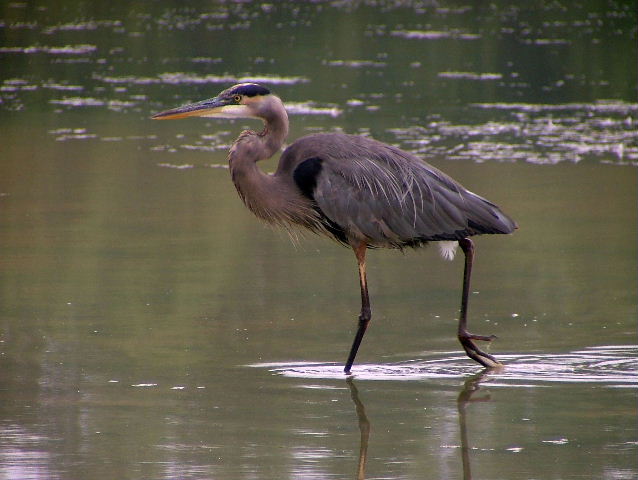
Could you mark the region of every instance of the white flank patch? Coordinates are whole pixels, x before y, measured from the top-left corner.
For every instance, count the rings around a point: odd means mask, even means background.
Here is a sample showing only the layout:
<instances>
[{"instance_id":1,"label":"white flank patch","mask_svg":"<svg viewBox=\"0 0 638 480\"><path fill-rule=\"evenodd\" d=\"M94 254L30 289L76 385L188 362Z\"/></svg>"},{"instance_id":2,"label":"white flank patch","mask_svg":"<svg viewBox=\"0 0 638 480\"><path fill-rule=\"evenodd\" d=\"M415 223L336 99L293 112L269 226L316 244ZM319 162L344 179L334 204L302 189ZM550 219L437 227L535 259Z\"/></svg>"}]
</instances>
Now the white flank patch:
<instances>
[{"instance_id":1,"label":"white flank patch","mask_svg":"<svg viewBox=\"0 0 638 480\"><path fill-rule=\"evenodd\" d=\"M450 261L454 259L458 246L458 242L454 241L439 241L438 245L441 256L445 259Z\"/></svg>"}]
</instances>

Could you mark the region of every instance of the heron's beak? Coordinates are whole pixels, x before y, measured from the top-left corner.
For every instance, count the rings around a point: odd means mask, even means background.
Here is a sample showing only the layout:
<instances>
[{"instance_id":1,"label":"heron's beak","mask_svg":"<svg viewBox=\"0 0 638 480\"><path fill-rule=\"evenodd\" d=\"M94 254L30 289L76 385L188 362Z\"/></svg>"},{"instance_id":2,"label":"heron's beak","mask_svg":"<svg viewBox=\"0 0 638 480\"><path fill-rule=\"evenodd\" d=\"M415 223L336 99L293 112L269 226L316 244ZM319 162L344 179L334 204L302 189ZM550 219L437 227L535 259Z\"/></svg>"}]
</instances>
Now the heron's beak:
<instances>
[{"instance_id":1,"label":"heron's beak","mask_svg":"<svg viewBox=\"0 0 638 480\"><path fill-rule=\"evenodd\" d=\"M196 116L203 117L234 118L245 116L245 105L234 104L231 99L219 97L210 99L186 105L176 108L164 111L156 114L151 117L153 119L177 119Z\"/></svg>"}]
</instances>

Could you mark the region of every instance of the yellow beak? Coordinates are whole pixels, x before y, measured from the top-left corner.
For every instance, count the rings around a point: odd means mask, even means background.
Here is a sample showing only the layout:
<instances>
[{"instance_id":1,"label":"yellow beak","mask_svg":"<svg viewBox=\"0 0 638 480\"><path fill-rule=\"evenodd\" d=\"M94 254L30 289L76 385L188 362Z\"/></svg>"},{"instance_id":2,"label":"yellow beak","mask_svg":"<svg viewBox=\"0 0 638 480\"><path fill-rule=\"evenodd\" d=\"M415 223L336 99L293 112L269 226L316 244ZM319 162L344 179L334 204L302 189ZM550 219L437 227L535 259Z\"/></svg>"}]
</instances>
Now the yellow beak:
<instances>
[{"instance_id":1,"label":"yellow beak","mask_svg":"<svg viewBox=\"0 0 638 480\"><path fill-rule=\"evenodd\" d=\"M226 116L224 110L236 105L230 105L232 100L218 97L209 99L168 110L155 114L150 118L163 120L166 119L177 119L195 116L211 117L218 116L222 117Z\"/></svg>"}]
</instances>

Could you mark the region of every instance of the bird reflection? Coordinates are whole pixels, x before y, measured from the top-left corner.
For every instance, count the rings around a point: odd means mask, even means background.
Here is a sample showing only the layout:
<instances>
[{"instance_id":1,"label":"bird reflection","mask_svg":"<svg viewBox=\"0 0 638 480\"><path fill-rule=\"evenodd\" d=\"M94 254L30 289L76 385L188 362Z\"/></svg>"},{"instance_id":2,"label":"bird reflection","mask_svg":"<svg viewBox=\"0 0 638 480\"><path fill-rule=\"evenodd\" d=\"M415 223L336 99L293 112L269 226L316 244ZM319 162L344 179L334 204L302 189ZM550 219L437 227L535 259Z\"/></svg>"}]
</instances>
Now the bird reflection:
<instances>
[{"instance_id":1,"label":"bird reflection","mask_svg":"<svg viewBox=\"0 0 638 480\"><path fill-rule=\"evenodd\" d=\"M472 480L470 457L469 454L470 448L468 440L467 419L467 406L473 402L488 402L491 398L489 394L484 395L481 397L473 397L480 388L480 383L485 380L488 375L489 371L484 371L469 378L464 384L464 386L457 398L457 407L460 431L461 451L463 471L463 480Z\"/></svg>"},{"instance_id":2,"label":"bird reflection","mask_svg":"<svg viewBox=\"0 0 638 480\"><path fill-rule=\"evenodd\" d=\"M463 480L472 480L470 456L470 448L468 440L467 417L467 407L470 403L479 402L487 402L491 400L489 393L479 397L474 396L480 389L480 383L485 381L489 374L487 370L469 378L465 383L457 398L457 407L460 431L461 454L462 460ZM359 392L353 381L353 377L347 377L346 382L350 390L351 398L354 404L358 420L360 435L360 447L356 478L358 480L364 480L371 425L365 411L365 407L359 396Z\"/></svg>"},{"instance_id":3,"label":"bird reflection","mask_svg":"<svg viewBox=\"0 0 638 480\"><path fill-rule=\"evenodd\" d=\"M370 430L370 423L366 414L364 405L360 400L358 391L353 381L352 377L348 377L346 382L350 390L352 400L354 404L358 419L360 434L360 446L359 457L356 480L365 480L365 466L367 458L367 454Z\"/></svg>"}]
</instances>

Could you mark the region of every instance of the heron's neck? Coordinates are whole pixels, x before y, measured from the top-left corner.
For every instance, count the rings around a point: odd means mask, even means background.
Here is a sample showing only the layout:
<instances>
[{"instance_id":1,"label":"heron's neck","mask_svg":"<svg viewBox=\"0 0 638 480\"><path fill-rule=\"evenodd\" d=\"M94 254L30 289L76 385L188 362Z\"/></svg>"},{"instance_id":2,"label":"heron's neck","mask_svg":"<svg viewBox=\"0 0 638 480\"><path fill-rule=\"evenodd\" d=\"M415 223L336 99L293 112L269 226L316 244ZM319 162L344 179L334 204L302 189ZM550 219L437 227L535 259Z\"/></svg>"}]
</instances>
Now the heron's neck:
<instances>
[{"instance_id":1,"label":"heron's neck","mask_svg":"<svg viewBox=\"0 0 638 480\"><path fill-rule=\"evenodd\" d=\"M263 114L264 128L262 132L258 133L251 131L246 131L242 132L231 148L229 157L230 167L237 170L244 169L251 169L257 161L267 159L273 156L282 146L288 134L288 127L289 123L286 111L281 101L277 97L273 97L268 100L268 104L263 106L265 113Z\"/></svg>"},{"instance_id":2,"label":"heron's neck","mask_svg":"<svg viewBox=\"0 0 638 480\"><path fill-rule=\"evenodd\" d=\"M287 125L278 125L267 121L263 131L259 133L247 130L242 132L230 149L228 159L231 172L234 180L236 176L240 179L244 176L257 176L259 179L259 173L266 176L256 165L258 161L268 159L278 152L283 144L288 132Z\"/></svg>"},{"instance_id":3,"label":"heron's neck","mask_svg":"<svg viewBox=\"0 0 638 480\"><path fill-rule=\"evenodd\" d=\"M285 186L280 185L281 179L263 172L257 165L258 161L270 158L281 148L288 132L288 126L287 117L282 105L283 116L281 112L272 118L266 118L264 130L260 133L249 131L242 132L231 148L229 155L229 166L233 182L240 196L248 208L259 217L268 221L276 223L283 223L287 220L279 217L286 216L286 207L289 202Z\"/></svg>"}]
</instances>

